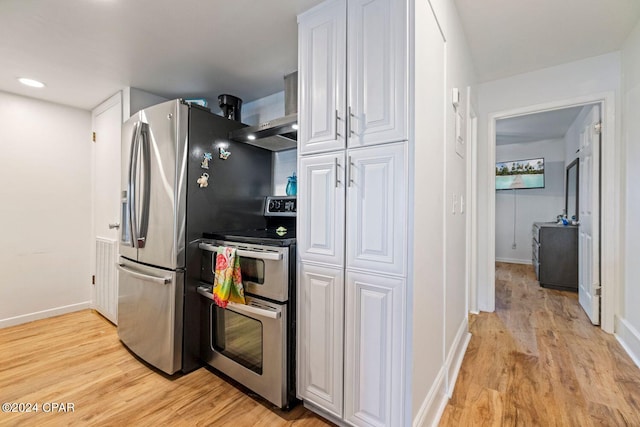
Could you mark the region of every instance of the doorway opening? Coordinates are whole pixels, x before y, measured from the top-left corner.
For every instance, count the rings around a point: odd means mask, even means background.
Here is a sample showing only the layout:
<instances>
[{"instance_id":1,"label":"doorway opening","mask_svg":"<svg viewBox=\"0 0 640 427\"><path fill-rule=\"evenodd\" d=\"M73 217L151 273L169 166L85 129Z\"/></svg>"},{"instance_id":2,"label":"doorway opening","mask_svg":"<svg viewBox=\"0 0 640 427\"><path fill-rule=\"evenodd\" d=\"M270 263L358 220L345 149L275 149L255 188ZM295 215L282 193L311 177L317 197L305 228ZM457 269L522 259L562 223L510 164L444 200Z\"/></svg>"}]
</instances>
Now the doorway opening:
<instances>
[{"instance_id":1,"label":"doorway opening","mask_svg":"<svg viewBox=\"0 0 640 427\"><path fill-rule=\"evenodd\" d=\"M598 150L592 150L591 154L601 154L598 159L587 159L593 172L593 161L599 160L601 164L601 174L590 174L598 179L596 183L601 190L602 197L596 209L591 209L591 223L600 224L599 231L600 240L596 237L580 236L590 243L591 259L598 259L591 271L592 276L585 279L585 283L601 285L601 288L592 287L591 301L595 296L602 304L590 304L597 307L598 317L589 314L593 323L601 323L603 329L608 332L613 332L614 320L614 297L617 285L615 278L617 274L615 264L608 261L613 260L618 240L618 226L616 221L619 203L619 196L616 184L617 180L616 165L620 162L616 157L614 141L614 93L606 93L527 107L491 114L489 118L489 143L488 157L489 175L487 228L489 233L487 276L487 294L489 311L495 311L495 260L500 257L500 245L504 245L506 240L508 251L513 245L513 218L510 222L512 231L506 233L507 239L501 242L497 229L499 220L504 214L497 202L504 204L511 202L511 210L506 210L514 218L513 206L525 191L536 191L530 190L504 191L505 197L497 196L495 174L497 154L500 150L496 144L497 130L500 120L516 118L534 114L546 113L578 107L583 117L587 115L585 108L599 112L599 120L591 138L597 138ZM560 191L556 205L557 212L545 221L557 221L557 216L566 214L567 207L566 182L566 167L574 160L567 156L562 163L550 166L556 174L565 172L561 177ZM533 262L531 223L528 227L529 243L527 250ZM526 240L519 241L517 236L518 228L516 226L516 251ZM599 251L599 257L593 253ZM596 199L590 198L591 203Z\"/></svg>"},{"instance_id":2,"label":"doorway opening","mask_svg":"<svg viewBox=\"0 0 640 427\"><path fill-rule=\"evenodd\" d=\"M579 293L580 301L593 323L599 324L599 277L594 277L593 272L599 273L599 209L596 213L588 203L599 205L599 143L595 128L600 122L600 105L596 103L497 119L496 132L495 257L497 263L529 265L541 287ZM512 269L512 274L527 273L526 269ZM582 164L582 175L578 172Z\"/></svg>"}]
</instances>

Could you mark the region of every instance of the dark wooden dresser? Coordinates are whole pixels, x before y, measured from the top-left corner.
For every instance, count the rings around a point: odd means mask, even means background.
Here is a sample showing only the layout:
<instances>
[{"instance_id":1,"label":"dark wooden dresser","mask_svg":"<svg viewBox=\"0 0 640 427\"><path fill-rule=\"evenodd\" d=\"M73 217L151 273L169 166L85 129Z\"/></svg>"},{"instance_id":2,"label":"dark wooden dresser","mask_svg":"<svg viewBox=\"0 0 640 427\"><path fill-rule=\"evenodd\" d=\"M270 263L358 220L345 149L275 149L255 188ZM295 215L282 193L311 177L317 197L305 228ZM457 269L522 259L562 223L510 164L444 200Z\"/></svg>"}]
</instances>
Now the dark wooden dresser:
<instances>
[{"instance_id":1,"label":"dark wooden dresser","mask_svg":"<svg viewBox=\"0 0 640 427\"><path fill-rule=\"evenodd\" d=\"M536 274L537 279L543 287L567 290L577 291L578 287L578 226L566 226L553 223L535 222L532 229L532 261Z\"/></svg>"}]
</instances>

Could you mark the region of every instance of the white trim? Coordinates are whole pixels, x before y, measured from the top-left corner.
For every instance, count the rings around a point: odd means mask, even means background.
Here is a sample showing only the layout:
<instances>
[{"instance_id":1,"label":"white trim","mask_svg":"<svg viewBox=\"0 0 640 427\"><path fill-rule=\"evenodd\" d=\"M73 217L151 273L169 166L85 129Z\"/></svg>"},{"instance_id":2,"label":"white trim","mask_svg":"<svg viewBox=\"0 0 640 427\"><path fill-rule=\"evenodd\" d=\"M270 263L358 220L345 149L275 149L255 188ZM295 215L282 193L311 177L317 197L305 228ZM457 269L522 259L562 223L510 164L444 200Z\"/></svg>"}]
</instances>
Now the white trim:
<instances>
[{"instance_id":1,"label":"white trim","mask_svg":"<svg viewBox=\"0 0 640 427\"><path fill-rule=\"evenodd\" d=\"M532 265L532 261L530 260L513 259L509 258L505 258L499 257L501 258L496 257L495 260L496 262L500 262L516 264L528 265Z\"/></svg>"},{"instance_id":2,"label":"white trim","mask_svg":"<svg viewBox=\"0 0 640 427\"><path fill-rule=\"evenodd\" d=\"M486 306L479 309L491 312L495 311L495 194L493 174L495 163L496 120L528 114L596 103L601 103L604 129L602 144L602 167L601 200L602 212L600 235L602 236L601 267L602 297L601 302L601 326L604 331L610 333L614 332L615 297L618 293L620 271L620 265L615 262L620 242L618 218L620 214L620 156L615 155L619 151L615 137L616 126L615 113L615 91L599 93L492 113L488 117L488 138L487 173L488 213L486 226L488 231L487 296Z\"/></svg>"},{"instance_id":3,"label":"white trim","mask_svg":"<svg viewBox=\"0 0 640 427\"><path fill-rule=\"evenodd\" d=\"M97 237L95 215L96 194L95 190L96 182L96 166L97 162L95 144L91 142L91 195L91 230L92 242L90 252L90 274L96 276L96 247L95 240ZM122 90L118 92L94 108L91 115L91 122L92 132L96 132L96 118L101 114L116 105L120 104L120 113L122 116ZM96 296L96 288L95 284L90 284L91 308L95 308ZM100 313L116 325L118 319L112 319L111 316Z\"/></svg>"},{"instance_id":4,"label":"white trim","mask_svg":"<svg viewBox=\"0 0 640 427\"><path fill-rule=\"evenodd\" d=\"M461 368L465 353L471 338L471 335L468 331L468 323L466 315L459 328L446 361L445 363L445 367L447 371L447 387L448 397L451 398L455 387L457 378Z\"/></svg>"},{"instance_id":5,"label":"white trim","mask_svg":"<svg viewBox=\"0 0 640 427\"><path fill-rule=\"evenodd\" d=\"M0 329L42 319L78 311L90 308L91 304L89 300L84 302L50 309L13 317L0 320Z\"/></svg>"},{"instance_id":6,"label":"white trim","mask_svg":"<svg viewBox=\"0 0 640 427\"><path fill-rule=\"evenodd\" d=\"M419 409L412 423L413 427L437 426L448 402L448 397L447 395L444 365L440 370L434 382L432 387Z\"/></svg>"},{"instance_id":7,"label":"white trim","mask_svg":"<svg viewBox=\"0 0 640 427\"><path fill-rule=\"evenodd\" d=\"M615 331L616 329L615 337L637 366L640 368L640 332L636 330L633 326L624 319L616 316L616 324Z\"/></svg>"},{"instance_id":8,"label":"white trim","mask_svg":"<svg viewBox=\"0 0 640 427\"><path fill-rule=\"evenodd\" d=\"M467 282L466 291L466 304L467 312L478 312L477 287L477 270L478 266L477 257L477 213L478 209L477 204L477 168L478 118L474 106L471 87L467 88L467 124L467 149L466 212L466 225L467 229L466 236L466 254L467 258L466 263L467 272L466 277Z\"/></svg>"}]
</instances>

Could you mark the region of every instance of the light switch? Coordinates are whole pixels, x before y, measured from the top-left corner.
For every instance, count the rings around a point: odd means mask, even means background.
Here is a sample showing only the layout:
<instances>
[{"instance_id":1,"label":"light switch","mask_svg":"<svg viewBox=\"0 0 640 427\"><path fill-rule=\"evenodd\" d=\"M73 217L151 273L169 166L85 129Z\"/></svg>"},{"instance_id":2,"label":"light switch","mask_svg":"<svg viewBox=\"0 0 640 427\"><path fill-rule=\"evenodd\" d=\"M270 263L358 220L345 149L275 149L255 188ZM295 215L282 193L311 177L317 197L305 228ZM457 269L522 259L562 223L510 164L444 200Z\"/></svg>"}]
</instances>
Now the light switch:
<instances>
[{"instance_id":1,"label":"light switch","mask_svg":"<svg viewBox=\"0 0 640 427\"><path fill-rule=\"evenodd\" d=\"M458 202L457 197L455 193L453 193L452 202L452 214L454 215L456 214L457 204Z\"/></svg>"}]
</instances>

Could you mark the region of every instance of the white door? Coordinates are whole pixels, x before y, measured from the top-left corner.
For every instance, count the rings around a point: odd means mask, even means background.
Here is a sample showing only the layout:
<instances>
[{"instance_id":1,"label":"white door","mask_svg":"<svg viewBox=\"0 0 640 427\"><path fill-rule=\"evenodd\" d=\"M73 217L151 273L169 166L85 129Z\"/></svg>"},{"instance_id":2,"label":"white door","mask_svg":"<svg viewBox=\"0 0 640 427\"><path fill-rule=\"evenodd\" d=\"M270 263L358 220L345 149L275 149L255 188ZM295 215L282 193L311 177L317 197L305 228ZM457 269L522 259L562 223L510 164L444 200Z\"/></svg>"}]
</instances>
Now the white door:
<instances>
[{"instance_id":1,"label":"white door","mask_svg":"<svg viewBox=\"0 0 640 427\"><path fill-rule=\"evenodd\" d=\"M95 284L92 295L93 301L93 307L111 321L117 324L117 272L116 268L119 225L120 187L120 179L122 107L121 93L118 93L92 111L93 130L95 137L93 148L94 196L93 200L95 248L94 280Z\"/></svg>"},{"instance_id":2,"label":"white door","mask_svg":"<svg viewBox=\"0 0 640 427\"><path fill-rule=\"evenodd\" d=\"M300 154L307 154L344 148L345 142L346 62L346 0L331 0L299 16L299 58L300 86L299 95L300 115L298 137Z\"/></svg>"},{"instance_id":3,"label":"white door","mask_svg":"<svg viewBox=\"0 0 640 427\"><path fill-rule=\"evenodd\" d=\"M407 252L406 246L407 224L406 217L407 195L407 147L406 142L349 150L347 162L347 209L346 230L347 269L354 269L400 275L405 275Z\"/></svg>"},{"instance_id":4,"label":"white door","mask_svg":"<svg viewBox=\"0 0 640 427\"><path fill-rule=\"evenodd\" d=\"M341 419L343 410L343 351L344 317L344 274L342 269L327 268L299 262L298 284L299 288L297 316L298 321L297 325L297 387L298 397L314 404Z\"/></svg>"},{"instance_id":5,"label":"white door","mask_svg":"<svg viewBox=\"0 0 640 427\"><path fill-rule=\"evenodd\" d=\"M334 154L301 157L299 161L298 182L298 231L297 240L299 257L303 261L310 261L337 266L344 266L344 235L345 195L345 152Z\"/></svg>"},{"instance_id":6,"label":"white door","mask_svg":"<svg viewBox=\"0 0 640 427\"><path fill-rule=\"evenodd\" d=\"M348 44L347 57L348 79L348 146L352 147L399 141L407 139L407 61L406 0L349 0L348 5Z\"/></svg>"},{"instance_id":7,"label":"white door","mask_svg":"<svg viewBox=\"0 0 640 427\"><path fill-rule=\"evenodd\" d=\"M405 304L404 294L405 284L404 279L351 272L347 271L346 276L345 319L345 412L344 419L355 425L384 426L402 426L404 405L403 392L404 381L403 356L405 351L404 326Z\"/></svg>"},{"instance_id":8,"label":"white door","mask_svg":"<svg viewBox=\"0 0 640 427\"><path fill-rule=\"evenodd\" d=\"M585 120L581 136L579 155L579 229L578 250L579 270L578 274L579 290L579 301L593 324L600 324L600 241L599 237L600 221L600 181L600 115L599 106L594 106Z\"/></svg>"}]
</instances>

